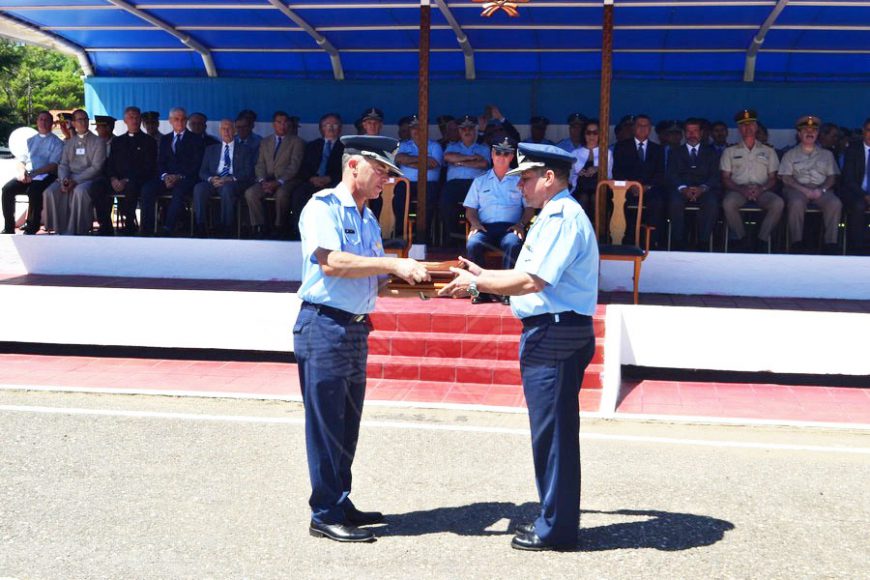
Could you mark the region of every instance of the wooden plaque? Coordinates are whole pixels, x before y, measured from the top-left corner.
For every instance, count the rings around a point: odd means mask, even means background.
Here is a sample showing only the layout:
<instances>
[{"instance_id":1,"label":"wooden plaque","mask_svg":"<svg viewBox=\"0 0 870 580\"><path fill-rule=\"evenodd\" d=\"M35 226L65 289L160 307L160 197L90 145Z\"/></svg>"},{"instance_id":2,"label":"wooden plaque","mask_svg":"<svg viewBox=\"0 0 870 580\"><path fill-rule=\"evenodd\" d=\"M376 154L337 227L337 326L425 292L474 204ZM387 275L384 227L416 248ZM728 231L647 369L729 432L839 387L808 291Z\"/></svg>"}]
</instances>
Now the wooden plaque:
<instances>
[{"instance_id":1,"label":"wooden plaque","mask_svg":"<svg viewBox=\"0 0 870 580\"><path fill-rule=\"evenodd\" d=\"M420 262L427 269L431 277L431 281L411 285L401 278L391 275L384 295L394 297L414 297L426 300L437 296L437 292L451 282L455 276L449 269L450 267L463 268L462 262L455 260L440 262Z\"/></svg>"}]
</instances>

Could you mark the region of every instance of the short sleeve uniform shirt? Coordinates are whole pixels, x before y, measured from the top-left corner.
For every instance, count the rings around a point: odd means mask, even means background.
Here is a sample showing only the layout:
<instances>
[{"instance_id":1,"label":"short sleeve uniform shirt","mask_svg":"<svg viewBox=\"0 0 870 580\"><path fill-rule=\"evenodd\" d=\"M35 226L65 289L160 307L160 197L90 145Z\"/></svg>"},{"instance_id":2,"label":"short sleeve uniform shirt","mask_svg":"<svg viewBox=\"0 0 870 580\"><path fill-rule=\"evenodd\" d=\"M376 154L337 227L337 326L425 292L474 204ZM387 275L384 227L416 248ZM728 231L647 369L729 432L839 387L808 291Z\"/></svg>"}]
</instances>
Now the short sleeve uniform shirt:
<instances>
[{"instance_id":1,"label":"short sleeve uniform shirt","mask_svg":"<svg viewBox=\"0 0 870 580\"><path fill-rule=\"evenodd\" d=\"M339 184L336 188L325 190L315 194L302 211L299 223L303 256L302 283L297 295L302 301L329 306L355 314L368 314L374 309L378 289L378 277L346 278L324 275L315 255L317 248L346 252L366 257L384 257L380 225L368 206L360 213L350 192L344 184Z\"/></svg>"},{"instance_id":2,"label":"short sleeve uniform shirt","mask_svg":"<svg viewBox=\"0 0 870 580\"><path fill-rule=\"evenodd\" d=\"M725 149L720 160L720 170L731 173L731 178L737 185L763 185L767 182L770 173L776 173L779 167L779 160L775 150L771 147L757 142L751 150L746 147L744 143L740 142Z\"/></svg>"},{"instance_id":3,"label":"short sleeve uniform shirt","mask_svg":"<svg viewBox=\"0 0 870 580\"><path fill-rule=\"evenodd\" d=\"M786 152L780 164L779 175L791 175L798 183L808 186L820 186L830 176L840 174L839 169L833 155L829 150L817 146L809 153L805 152L799 145Z\"/></svg>"},{"instance_id":4,"label":"short sleeve uniform shirt","mask_svg":"<svg viewBox=\"0 0 870 580\"><path fill-rule=\"evenodd\" d=\"M580 204L564 189L544 205L530 230L516 263L515 269L541 278L547 284L541 292L511 297L511 307L515 316L522 318L543 314L573 311L590 317L594 314L597 301L599 252L593 228Z\"/></svg>"},{"instance_id":5,"label":"short sleeve uniform shirt","mask_svg":"<svg viewBox=\"0 0 870 580\"><path fill-rule=\"evenodd\" d=\"M519 188L519 176L506 176L500 181L492 169L474 179L463 203L465 207L477 209L481 223L517 223L522 215L525 204L522 194Z\"/></svg>"}]
</instances>

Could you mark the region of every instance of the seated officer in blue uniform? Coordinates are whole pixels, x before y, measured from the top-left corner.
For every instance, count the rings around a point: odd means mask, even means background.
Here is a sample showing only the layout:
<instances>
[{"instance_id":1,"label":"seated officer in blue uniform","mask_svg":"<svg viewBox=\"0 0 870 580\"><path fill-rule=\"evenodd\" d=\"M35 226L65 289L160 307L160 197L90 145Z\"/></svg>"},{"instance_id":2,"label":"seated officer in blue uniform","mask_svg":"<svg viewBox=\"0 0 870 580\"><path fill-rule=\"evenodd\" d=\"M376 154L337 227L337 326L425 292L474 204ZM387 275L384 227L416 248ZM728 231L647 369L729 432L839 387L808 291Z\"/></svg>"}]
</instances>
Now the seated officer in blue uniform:
<instances>
[{"instance_id":1,"label":"seated officer in blue uniform","mask_svg":"<svg viewBox=\"0 0 870 580\"><path fill-rule=\"evenodd\" d=\"M526 229L536 209L526 206L518 186L519 177L515 175L507 175L515 155L515 145L506 137L502 142L496 144L491 147L492 170L474 179L464 201L465 211L469 226L469 233L466 245L467 256L472 262L483 263L485 251L489 248L500 249L503 254L502 264L504 269L513 268L521 248ZM484 293L472 299L474 304L495 300L494 296ZM509 298L505 296L501 299L506 305Z\"/></svg>"},{"instance_id":2,"label":"seated officer in blue uniform","mask_svg":"<svg viewBox=\"0 0 870 580\"><path fill-rule=\"evenodd\" d=\"M573 156L555 146L520 143L519 148L519 167L508 173L520 174L520 187L527 206L542 208L529 233L513 270L486 270L465 259L466 269L453 269L457 277L439 292L443 295L462 296L487 292L509 296L513 312L523 323L519 355L523 387L529 413L536 484L541 503L540 514L534 522L520 525L511 543L512 548L523 550L548 550L576 547L580 507L579 409L578 394L584 372L594 353L593 315L596 307L599 254L594 230L583 209L569 193L568 182Z\"/></svg>"},{"instance_id":3,"label":"seated officer in blue uniform","mask_svg":"<svg viewBox=\"0 0 870 580\"><path fill-rule=\"evenodd\" d=\"M397 145L396 139L377 136L345 136L340 139L344 146L342 180L336 187L316 193L302 210L299 223L303 256L302 284L298 292L302 304L294 329L294 351L297 360L306 418L306 446L312 491L309 502L312 511L310 535L346 542L363 542L375 540L372 531L358 527L381 522L382 513L359 511L351 501L351 468L356 448L366 383L367 339L370 328L368 314L373 310L380 283L391 273L413 284L430 279L426 269L413 259L384 258L380 226L365 202L378 198L391 173L401 175L391 156Z\"/></svg>"}]
</instances>

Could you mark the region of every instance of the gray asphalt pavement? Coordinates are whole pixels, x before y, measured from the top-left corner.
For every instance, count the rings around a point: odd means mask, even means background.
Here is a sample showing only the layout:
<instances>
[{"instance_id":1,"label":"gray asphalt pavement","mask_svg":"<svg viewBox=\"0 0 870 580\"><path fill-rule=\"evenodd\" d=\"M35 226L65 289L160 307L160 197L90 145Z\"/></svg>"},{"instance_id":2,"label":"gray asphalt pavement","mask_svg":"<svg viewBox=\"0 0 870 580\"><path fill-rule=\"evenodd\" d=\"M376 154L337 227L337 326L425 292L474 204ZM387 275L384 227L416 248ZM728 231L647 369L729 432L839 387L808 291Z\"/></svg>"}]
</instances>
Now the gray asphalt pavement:
<instances>
[{"instance_id":1,"label":"gray asphalt pavement","mask_svg":"<svg viewBox=\"0 0 870 580\"><path fill-rule=\"evenodd\" d=\"M124 578L870 578L870 433L804 429L660 424L582 420L583 498L578 550L566 553L523 553L508 547L514 525L532 519L536 506L526 416L514 414L367 407L355 468L355 503L362 509L379 509L389 515L374 544L344 545L308 536L308 482L300 404L265 401L18 392L0 392L0 578L35 579Z\"/></svg>"}]
</instances>

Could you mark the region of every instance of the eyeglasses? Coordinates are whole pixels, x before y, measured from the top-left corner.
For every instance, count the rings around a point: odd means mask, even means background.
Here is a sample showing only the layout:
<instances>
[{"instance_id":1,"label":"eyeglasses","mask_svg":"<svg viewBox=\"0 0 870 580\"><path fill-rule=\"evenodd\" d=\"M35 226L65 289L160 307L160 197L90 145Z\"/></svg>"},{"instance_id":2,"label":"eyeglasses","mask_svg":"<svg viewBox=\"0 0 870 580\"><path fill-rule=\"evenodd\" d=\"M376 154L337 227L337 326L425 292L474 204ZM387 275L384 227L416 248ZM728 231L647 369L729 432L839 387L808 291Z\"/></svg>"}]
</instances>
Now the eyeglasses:
<instances>
[{"instance_id":1,"label":"eyeglasses","mask_svg":"<svg viewBox=\"0 0 870 580\"><path fill-rule=\"evenodd\" d=\"M508 151L494 150L495 155L498 156L509 156L513 155L513 152Z\"/></svg>"},{"instance_id":2,"label":"eyeglasses","mask_svg":"<svg viewBox=\"0 0 870 580\"><path fill-rule=\"evenodd\" d=\"M585 134L590 135L598 135L600 131L596 130L587 130L585 133Z\"/></svg>"}]
</instances>

